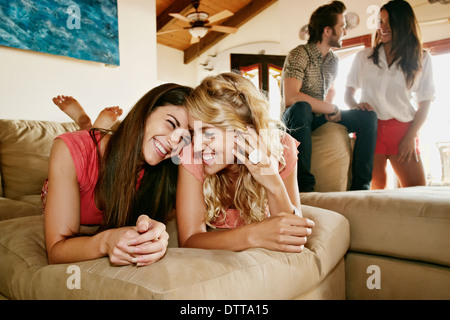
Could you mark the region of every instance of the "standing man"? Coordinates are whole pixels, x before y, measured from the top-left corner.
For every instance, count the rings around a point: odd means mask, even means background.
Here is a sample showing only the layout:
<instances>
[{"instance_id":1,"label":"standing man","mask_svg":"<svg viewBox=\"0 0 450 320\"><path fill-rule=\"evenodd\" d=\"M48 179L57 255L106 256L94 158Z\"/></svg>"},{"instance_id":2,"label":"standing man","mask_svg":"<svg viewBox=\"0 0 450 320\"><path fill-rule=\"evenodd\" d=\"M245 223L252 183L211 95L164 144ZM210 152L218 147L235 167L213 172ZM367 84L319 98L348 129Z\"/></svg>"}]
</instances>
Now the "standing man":
<instances>
[{"instance_id":1,"label":"standing man","mask_svg":"<svg viewBox=\"0 0 450 320\"><path fill-rule=\"evenodd\" d=\"M288 54L283 69L283 96L286 109L283 115L283 121L289 130L291 135L300 142L298 160L298 185L301 192L314 192L315 178L310 172L312 147L311 138L311 132L329 121L344 125L352 133L356 133L356 139L353 157L351 190L369 190L372 176L373 160L376 141L377 119L376 114L372 111L354 109L342 111L331 102L334 96L334 81L337 75L338 67L338 57L330 48L340 48L342 44L342 39L346 34L344 13L346 9L345 5L340 1L334 1L318 8L311 16L308 27L310 37L306 45L299 45Z\"/></svg>"}]
</instances>

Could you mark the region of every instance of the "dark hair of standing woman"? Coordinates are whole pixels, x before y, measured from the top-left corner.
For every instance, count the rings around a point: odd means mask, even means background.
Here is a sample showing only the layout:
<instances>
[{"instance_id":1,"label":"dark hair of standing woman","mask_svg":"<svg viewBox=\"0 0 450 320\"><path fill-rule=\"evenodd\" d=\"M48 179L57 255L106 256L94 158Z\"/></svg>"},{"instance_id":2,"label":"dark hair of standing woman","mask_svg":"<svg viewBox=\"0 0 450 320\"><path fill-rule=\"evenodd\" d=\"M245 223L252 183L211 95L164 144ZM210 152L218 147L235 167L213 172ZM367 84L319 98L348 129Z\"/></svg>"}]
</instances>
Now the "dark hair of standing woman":
<instances>
[{"instance_id":1,"label":"dark hair of standing woman","mask_svg":"<svg viewBox=\"0 0 450 320\"><path fill-rule=\"evenodd\" d=\"M421 41L420 31L417 20L412 8L408 2L403 0L393 0L382 6L380 10L386 10L388 14L392 40L391 53L393 57L392 63L398 63L398 65L405 75L407 87L411 88L417 75L420 71L422 67L422 57L423 51ZM382 45L379 38L378 32L375 39L375 49L370 57L375 64L379 66L379 49Z\"/></svg>"}]
</instances>

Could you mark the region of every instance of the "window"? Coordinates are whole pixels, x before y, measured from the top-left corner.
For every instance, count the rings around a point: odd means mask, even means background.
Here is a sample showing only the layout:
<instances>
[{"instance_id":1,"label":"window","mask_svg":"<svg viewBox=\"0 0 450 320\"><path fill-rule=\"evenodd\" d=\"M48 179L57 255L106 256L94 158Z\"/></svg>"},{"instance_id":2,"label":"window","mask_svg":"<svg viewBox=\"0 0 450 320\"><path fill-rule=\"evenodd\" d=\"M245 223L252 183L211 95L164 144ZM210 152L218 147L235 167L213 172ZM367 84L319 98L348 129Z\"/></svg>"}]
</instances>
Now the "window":
<instances>
[{"instance_id":1,"label":"window","mask_svg":"<svg viewBox=\"0 0 450 320\"><path fill-rule=\"evenodd\" d=\"M245 77L251 80L254 85L261 90L266 93L270 104L270 118L280 120L281 94L281 76L283 64L286 56L268 55L234 54L231 54L231 69L240 72Z\"/></svg>"},{"instance_id":2,"label":"window","mask_svg":"<svg viewBox=\"0 0 450 320\"><path fill-rule=\"evenodd\" d=\"M431 51L432 57L434 84L435 82L435 99L431 104L428 117L421 131L420 137L422 157L425 167L429 184L434 185L438 185L445 181L447 184L450 177L444 177L443 174L444 169L449 170L450 168L442 166L449 161L450 153L440 153L438 146L445 143L450 144L450 93L448 89L448 77L450 73L450 52L441 54Z\"/></svg>"},{"instance_id":3,"label":"window","mask_svg":"<svg viewBox=\"0 0 450 320\"><path fill-rule=\"evenodd\" d=\"M354 59L357 53L361 50L365 48L370 47L372 42L372 38L371 34L367 34L369 35L365 35L353 38L343 40L341 49L334 50L339 57L339 71L337 77L335 81L335 86L336 94L333 101L336 104L343 110L349 110L344 100L345 86L346 80ZM358 102L360 97L360 92L357 90L355 97Z\"/></svg>"}]
</instances>

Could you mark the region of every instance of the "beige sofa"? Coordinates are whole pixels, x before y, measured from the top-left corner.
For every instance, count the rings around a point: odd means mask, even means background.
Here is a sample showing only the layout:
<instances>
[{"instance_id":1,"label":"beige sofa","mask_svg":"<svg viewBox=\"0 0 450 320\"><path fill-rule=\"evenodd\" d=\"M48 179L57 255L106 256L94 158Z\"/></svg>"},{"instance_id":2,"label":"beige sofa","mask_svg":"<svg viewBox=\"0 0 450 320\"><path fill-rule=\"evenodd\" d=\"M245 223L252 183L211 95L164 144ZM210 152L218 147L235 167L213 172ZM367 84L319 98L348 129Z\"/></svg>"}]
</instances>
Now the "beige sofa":
<instances>
[{"instance_id":1,"label":"beige sofa","mask_svg":"<svg viewBox=\"0 0 450 320\"><path fill-rule=\"evenodd\" d=\"M344 217L332 211L304 206L303 213L317 223L304 251L300 254L290 254L262 249L254 249L241 252L177 248L176 225L173 220L169 225L170 246L164 258L150 266L138 268L133 266L115 267L110 265L108 258L69 264L48 265L45 247L43 215L40 206L40 189L47 176L49 152L53 138L60 133L77 129L75 125L40 121L0 120L0 163L2 187L0 195L0 250L0 296L5 299L345 299L345 279L344 256L349 246L349 224Z\"/></svg>"},{"instance_id":2,"label":"beige sofa","mask_svg":"<svg viewBox=\"0 0 450 320\"><path fill-rule=\"evenodd\" d=\"M450 189L414 188L393 191L323 192L301 194L304 215L316 221L316 226L302 254L289 254L261 249L254 249L238 252L177 248L175 221L169 223L170 242L166 257L154 264L140 269L132 266L112 267L107 258L72 264L48 265L45 248L43 218L39 196L40 189L47 174L48 156L52 139L59 133L78 129L73 125L36 121L0 120L0 170L2 185L0 203L0 243L0 297L7 299L345 299L450 299L450 232ZM330 132L315 133L314 146L321 146L313 157L313 171L325 166L328 170L315 172L318 187L328 189L341 191L346 189L351 150L347 134L339 125L328 124L322 129ZM339 154L332 160L320 152L332 152L333 146L346 151ZM329 133L334 131L337 142L330 138ZM72 288L78 278L80 288Z\"/></svg>"},{"instance_id":3,"label":"beige sofa","mask_svg":"<svg viewBox=\"0 0 450 320\"><path fill-rule=\"evenodd\" d=\"M346 278L346 295L348 299L450 299L450 187L413 187L403 189L368 191L339 192L302 194L302 203L339 212L348 219L350 226L351 244L345 258ZM379 277L380 288L374 288L375 276ZM376 274L372 265L377 269Z\"/></svg>"}]
</instances>

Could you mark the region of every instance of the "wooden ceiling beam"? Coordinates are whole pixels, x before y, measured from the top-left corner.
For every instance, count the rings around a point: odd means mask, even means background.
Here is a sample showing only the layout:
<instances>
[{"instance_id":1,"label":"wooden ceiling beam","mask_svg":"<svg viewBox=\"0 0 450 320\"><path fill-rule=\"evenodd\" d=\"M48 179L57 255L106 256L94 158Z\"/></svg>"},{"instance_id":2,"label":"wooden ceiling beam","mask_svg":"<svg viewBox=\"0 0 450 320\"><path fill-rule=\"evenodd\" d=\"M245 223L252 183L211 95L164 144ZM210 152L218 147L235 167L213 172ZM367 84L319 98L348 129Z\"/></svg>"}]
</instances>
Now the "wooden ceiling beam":
<instances>
[{"instance_id":1,"label":"wooden ceiling beam","mask_svg":"<svg viewBox=\"0 0 450 320\"><path fill-rule=\"evenodd\" d=\"M239 27L257 15L265 9L279 0L253 0L251 2L225 21L224 26ZM193 45L184 51L184 63L187 64L214 45L227 36L229 35L225 33L213 32L209 32L200 42Z\"/></svg>"},{"instance_id":2,"label":"wooden ceiling beam","mask_svg":"<svg viewBox=\"0 0 450 320\"><path fill-rule=\"evenodd\" d=\"M175 19L173 17L168 14L171 13L178 13L183 14L192 8L193 8L192 4L192 0L177 0L157 16L157 31L159 31L165 26Z\"/></svg>"}]
</instances>

